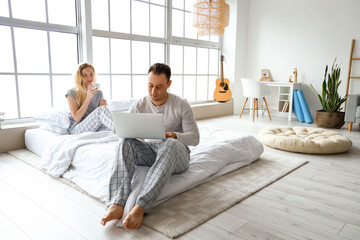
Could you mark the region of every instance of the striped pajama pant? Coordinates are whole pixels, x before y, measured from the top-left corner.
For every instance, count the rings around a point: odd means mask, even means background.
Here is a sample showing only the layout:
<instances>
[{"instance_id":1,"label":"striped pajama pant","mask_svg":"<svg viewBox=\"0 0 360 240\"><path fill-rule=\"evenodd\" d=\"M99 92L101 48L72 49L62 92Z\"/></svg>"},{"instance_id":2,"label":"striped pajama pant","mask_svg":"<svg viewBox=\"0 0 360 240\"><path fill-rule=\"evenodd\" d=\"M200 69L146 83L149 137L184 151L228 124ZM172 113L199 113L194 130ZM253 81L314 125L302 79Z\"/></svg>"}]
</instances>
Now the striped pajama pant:
<instances>
[{"instance_id":1,"label":"striped pajama pant","mask_svg":"<svg viewBox=\"0 0 360 240\"><path fill-rule=\"evenodd\" d=\"M158 142L146 142L136 139L124 139L120 140L116 150L116 154L112 170L109 186L107 200L107 206L114 204L125 206L128 197L131 191L131 181L135 169L135 165L149 166L150 168L148 172L135 204L139 205L144 208L145 213L149 213L166 182L173 173L182 173L189 167L190 153L190 149L177 139L168 138Z\"/></svg>"},{"instance_id":2,"label":"striped pajama pant","mask_svg":"<svg viewBox=\"0 0 360 240\"><path fill-rule=\"evenodd\" d=\"M85 119L80 122L79 123L75 122L76 126L71 126L68 131L72 134L79 134L85 132L109 131L113 131L114 128L111 113L104 104L103 106L98 107L88 115Z\"/></svg>"}]
</instances>

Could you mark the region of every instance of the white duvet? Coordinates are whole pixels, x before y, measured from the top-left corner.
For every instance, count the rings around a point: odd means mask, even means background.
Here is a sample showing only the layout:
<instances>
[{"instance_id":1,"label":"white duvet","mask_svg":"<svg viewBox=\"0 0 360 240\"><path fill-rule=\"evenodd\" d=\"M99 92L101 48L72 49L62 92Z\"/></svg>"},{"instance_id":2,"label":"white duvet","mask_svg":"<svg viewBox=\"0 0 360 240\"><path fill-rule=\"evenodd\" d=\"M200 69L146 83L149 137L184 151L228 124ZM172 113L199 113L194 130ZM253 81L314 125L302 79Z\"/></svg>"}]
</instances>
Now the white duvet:
<instances>
[{"instance_id":1,"label":"white duvet","mask_svg":"<svg viewBox=\"0 0 360 240\"><path fill-rule=\"evenodd\" d=\"M43 161L43 167L52 175L56 177L62 176L67 179L73 182L93 196L105 202L111 170L115 155L115 149L118 143L119 139L110 132L96 132L94 133L84 133L76 136L72 135L61 136L46 149L42 157ZM213 179L236 169L249 164L259 158L263 151L263 145L254 137L250 135L227 131L205 128L200 128L200 144L195 147L191 147L190 162L188 170L181 174L174 174L165 185L155 204L156 205L175 195L190 189L200 184ZM125 213L132 207L149 167L137 166L135 172L132 183L133 190L125 207Z\"/></svg>"}]
</instances>

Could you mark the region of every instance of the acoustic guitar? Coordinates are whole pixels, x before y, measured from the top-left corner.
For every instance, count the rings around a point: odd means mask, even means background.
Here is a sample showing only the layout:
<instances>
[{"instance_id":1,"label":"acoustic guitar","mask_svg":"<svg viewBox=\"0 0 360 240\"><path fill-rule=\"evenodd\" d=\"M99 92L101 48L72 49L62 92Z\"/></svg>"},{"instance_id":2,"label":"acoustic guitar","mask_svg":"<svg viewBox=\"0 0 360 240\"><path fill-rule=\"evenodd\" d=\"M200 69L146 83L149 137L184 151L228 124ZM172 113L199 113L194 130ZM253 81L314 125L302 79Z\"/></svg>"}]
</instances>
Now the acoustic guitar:
<instances>
[{"instance_id":1,"label":"acoustic guitar","mask_svg":"<svg viewBox=\"0 0 360 240\"><path fill-rule=\"evenodd\" d=\"M215 100L221 102L225 102L230 100L232 96L232 93L229 87L229 80L223 77L223 61L224 57L225 56L221 55L221 78L218 78L216 81L216 88L214 92L213 96Z\"/></svg>"}]
</instances>

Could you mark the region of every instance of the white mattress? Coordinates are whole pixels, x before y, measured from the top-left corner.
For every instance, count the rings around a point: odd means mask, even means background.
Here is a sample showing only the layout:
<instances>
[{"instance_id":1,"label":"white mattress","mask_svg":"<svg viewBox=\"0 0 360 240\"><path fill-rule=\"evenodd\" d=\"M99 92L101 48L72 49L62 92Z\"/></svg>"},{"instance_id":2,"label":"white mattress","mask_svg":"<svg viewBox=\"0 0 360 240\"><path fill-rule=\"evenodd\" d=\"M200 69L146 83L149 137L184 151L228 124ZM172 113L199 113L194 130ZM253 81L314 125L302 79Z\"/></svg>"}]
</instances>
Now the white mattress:
<instances>
[{"instance_id":1,"label":"white mattress","mask_svg":"<svg viewBox=\"0 0 360 240\"><path fill-rule=\"evenodd\" d=\"M190 189L200 184L216 178L227 173L249 164L259 158L263 151L263 146L257 139L250 135L212 129L206 129L200 129L201 140L199 145L195 147L191 147L191 156L189 169L181 174L174 174L165 185L163 190L155 204L156 205L175 195ZM115 155L115 151L118 141L90 144L77 148L72 159L71 165L62 176L67 179L73 182L90 194L104 201L106 197L111 170ZM25 138L26 147L31 151L41 156L47 147L56 141L61 135L55 134L43 129L32 129L26 131ZM137 196L136 191L141 190L134 187L141 185L149 167L137 167L133 180L133 191L128 200L134 202Z\"/></svg>"},{"instance_id":2,"label":"white mattress","mask_svg":"<svg viewBox=\"0 0 360 240\"><path fill-rule=\"evenodd\" d=\"M47 146L57 139L58 136L62 136L60 134L56 133L43 129L37 128L33 128L35 129L27 129L25 133L25 145L27 149L36 154L40 156L42 156L43 153Z\"/></svg>"}]
</instances>

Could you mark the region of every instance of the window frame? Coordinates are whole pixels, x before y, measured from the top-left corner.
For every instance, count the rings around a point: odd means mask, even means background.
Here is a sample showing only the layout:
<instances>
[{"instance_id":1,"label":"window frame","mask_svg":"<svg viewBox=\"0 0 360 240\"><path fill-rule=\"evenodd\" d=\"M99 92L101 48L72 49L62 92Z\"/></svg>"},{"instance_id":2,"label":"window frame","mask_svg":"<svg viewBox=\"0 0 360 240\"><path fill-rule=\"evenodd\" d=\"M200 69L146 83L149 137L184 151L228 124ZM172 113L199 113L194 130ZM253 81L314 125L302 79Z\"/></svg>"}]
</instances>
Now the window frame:
<instances>
[{"instance_id":1,"label":"window frame","mask_svg":"<svg viewBox=\"0 0 360 240\"><path fill-rule=\"evenodd\" d=\"M46 12L46 22L41 22L12 18L11 0L8 0L9 17L4 17L0 16L0 25L9 26L11 33L12 51L14 68L14 72L0 72L1 75L9 75L14 76L16 89L17 111L18 118L12 119L6 119L8 123L29 121L32 119L22 117L20 105L19 86L19 76L24 75L42 75L49 76L50 82L50 86L51 106L54 106L53 81L53 76L70 76L74 73L53 73L52 67L51 52L50 32L56 32L73 34L77 34L77 50L78 62L93 62L93 46L92 37L101 37L108 38L109 44L110 72L106 75L110 75L110 91L112 86L112 75L124 75L126 74L114 73L111 72L111 39L130 40L130 48L132 48L132 41L138 41L147 42L149 46L153 43L159 43L164 44L164 62L171 65L170 46L175 45L182 46L183 52L185 46L196 48L196 56L199 48L205 48L218 50L218 58L221 54L223 41L223 36L219 36L219 42L215 42L198 39L185 38L185 13L191 12L185 9L185 0L182 1L184 5L183 9L176 9L182 11L184 15L183 24L184 37L172 36L172 0L165 0L164 5L142 0L126 0L130 2L130 33L125 33L95 29L92 29L91 0L75 0L76 26L71 26L49 23L49 12L47 2L49 0L45 0ZM49 73L19 73L17 67L16 51L14 33L14 28L23 28L46 31L48 44L49 69ZM164 7L164 38L132 34L132 1L142 2L149 4L149 20L151 19L151 5ZM211 84L210 77L219 77L220 72L219 61L217 67L217 74L210 74L209 69L207 74L191 74L196 76L195 82L198 76L207 76L207 100L191 102L189 103L194 103L213 102L209 95L209 84ZM130 49L130 73L125 75L130 75L131 87L131 96L133 96L133 76L142 75L133 73L132 60L132 52ZM183 59L182 74L173 74L182 77L182 96L184 96L184 77L188 75L184 73L184 57ZM110 0L106 0L108 3L108 13L109 29L111 20L110 11ZM149 48L149 63L151 63L151 48ZM151 23L149 22L149 36L151 33ZM210 65L210 54L208 54L208 65ZM197 92L195 89L195 99L197 99ZM111 90L109 98L113 98ZM197 86L197 81L194 85Z\"/></svg>"},{"instance_id":2,"label":"window frame","mask_svg":"<svg viewBox=\"0 0 360 240\"><path fill-rule=\"evenodd\" d=\"M50 96L51 106L54 106L53 91L53 76L67 76L70 74L62 73L53 73L52 68L51 53L50 32L68 33L77 35L77 45L78 53L77 51L78 58L77 60L79 61L81 53L79 47L81 44L79 43L80 29L78 23L80 20L79 8L80 10L81 8L78 0L75 0L76 26L71 26L63 25L59 24L49 23L49 14L47 0L45 0L46 22L40 22L36 21L13 18L12 11L11 0L9 0L8 3L9 17L4 17L0 16L0 25L10 27L11 35L12 51L14 68L14 72L0 72L1 75L9 75L14 76L15 80L16 94L16 100L17 112L18 118L6 119L6 123L15 123L26 122L31 121L32 117L22 117L21 109L20 105L19 84L19 76L26 75L49 76L50 82ZM47 36L47 46L49 69L49 73L19 73L18 70L16 54L15 39L14 28L21 28L28 29L45 31Z\"/></svg>"},{"instance_id":3,"label":"window frame","mask_svg":"<svg viewBox=\"0 0 360 240\"><path fill-rule=\"evenodd\" d=\"M165 5L160 5L149 1L137 0L126 0L130 2L130 33L124 33L107 30L92 29L92 35L87 37L87 39L92 39L92 37L99 37L108 38L109 44L109 55L110 67L111 69L111 38L117 39L128 40L130 41L130 47L132 50L132 41L141 41L151 43L160 43L165 44L165 51L164 62L171 66L170 47L172 45L176 45L183 46L195 47L197 53L197 48L215 49L219 51L218 58L219 60L223 40L221 35L219 38L219 42L214 42L196 39L191 39L189 38L172 36L172 0L166 0ZM166 11L165 18L165 36L164 38L132 34L132 1L142 2L150 5L160 6L164 7ZM132 53L130 50L130 74L113 74L110 69L110 72L106 74L102 74L98 73L99 76L103 75L110 76L110 86L112 86L112 75L130 75L131 83L131 95L133 98L133 76L142 75L142 74L133 73L132 60ZM208 76L208 83L207 100L203 101L190 101L190 103L197 103L212 102L215 100L209 100L209 94L210 76L216 77L214 80L214 88L215 86L215 81L219 76L219 63L218 65L217 74L210 74L208 69L208 74L200 74L196 73L191 75L199 76ZM108 19L109 28L111 28L111 19L110 6L111 8L110 0L106 0L108 3ZM182 75L182 98L184 95L185 90L184 87L184 76L188 76L182 72L182 74L172 74L177 76ZM185 0L183 0L184 5L184 9L176 9L183 12L184 15L191 12L185 9ZM151 50L149 47L149 64L151 60ZM151 23L149 22L149 36L151 32ZM149 6L149 20L151 19L151 11ZM183 19L183 26L185 26L185 17ZM197 99L197 91L195 91L195 99ZM91 62L94 59L87 59ZM183 29L185 37L185 27ZM110 98L112 98L112 93L110 93ZM195 82L195 86L197 86L197 82ZM208 60L210 55L208 53ZM183 66L184 64L184 58L183 60Z\"/></svg>"}]
</instances>

